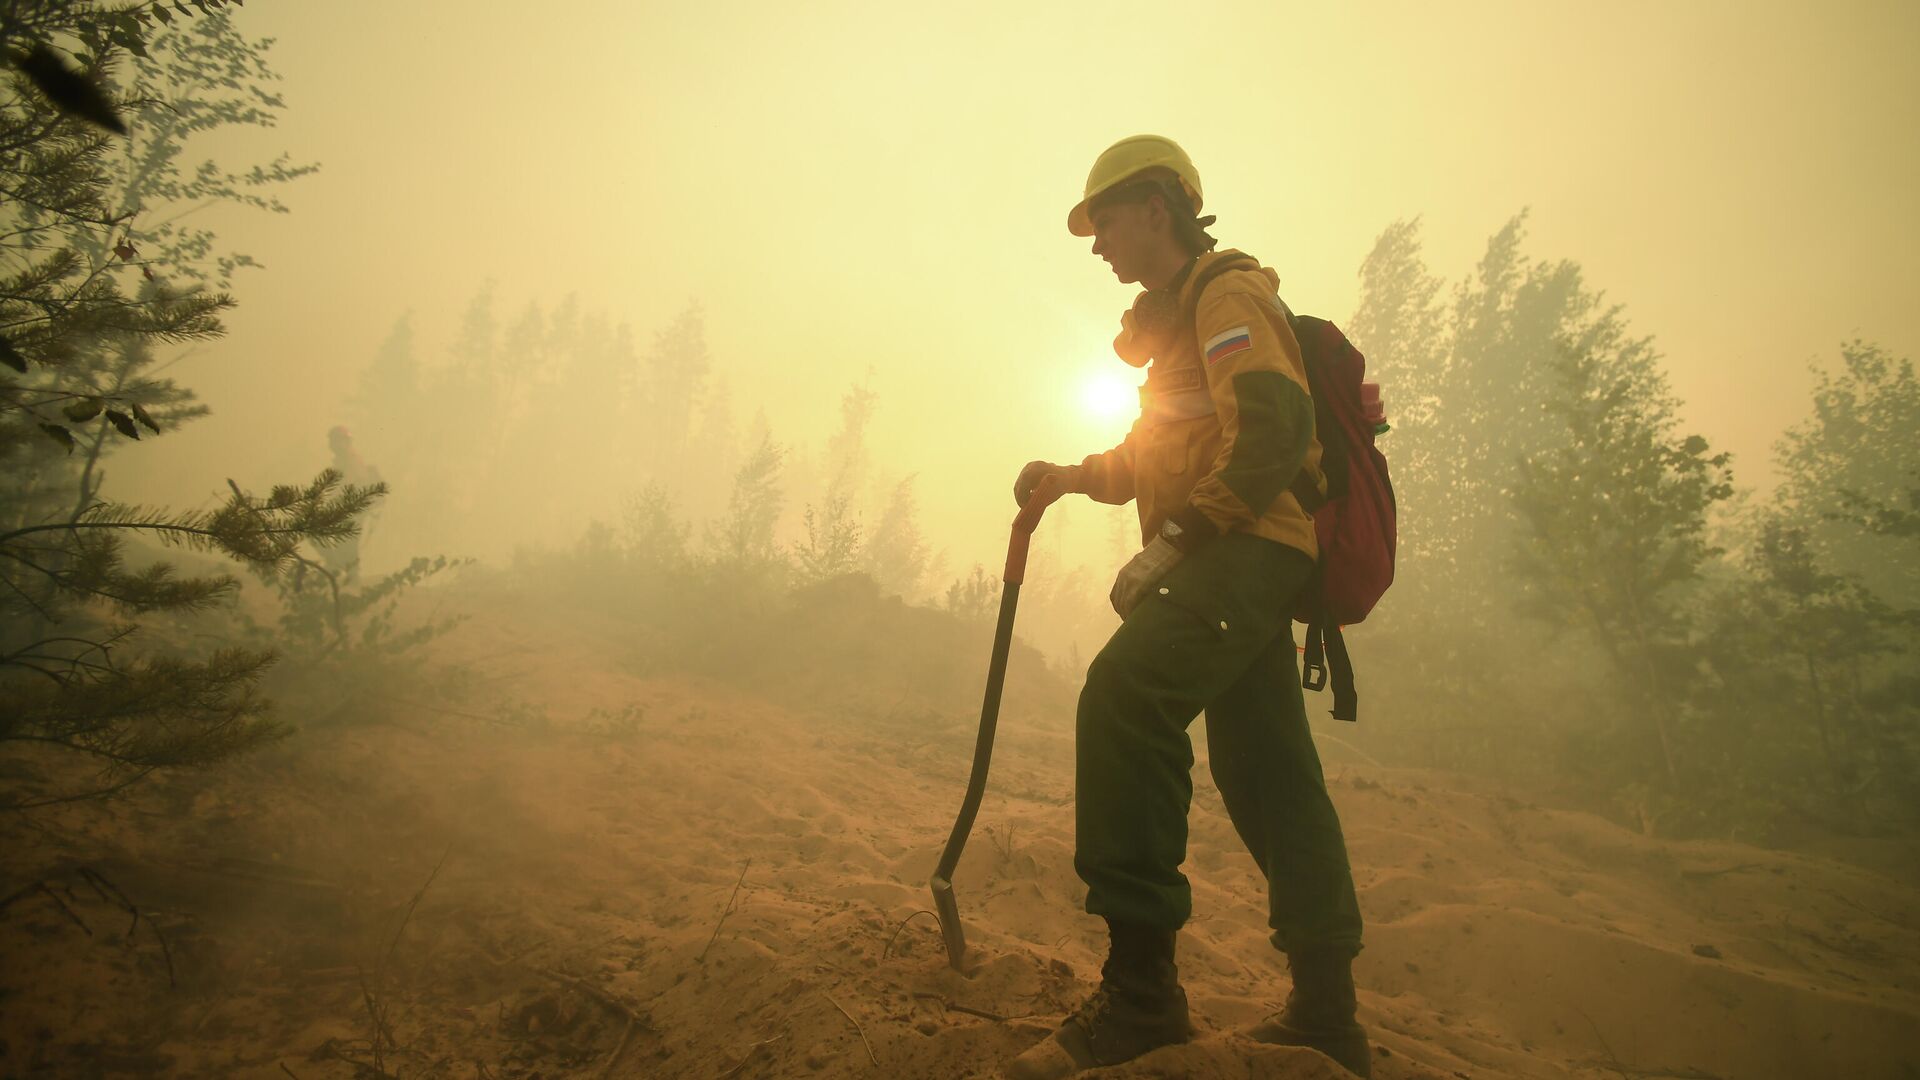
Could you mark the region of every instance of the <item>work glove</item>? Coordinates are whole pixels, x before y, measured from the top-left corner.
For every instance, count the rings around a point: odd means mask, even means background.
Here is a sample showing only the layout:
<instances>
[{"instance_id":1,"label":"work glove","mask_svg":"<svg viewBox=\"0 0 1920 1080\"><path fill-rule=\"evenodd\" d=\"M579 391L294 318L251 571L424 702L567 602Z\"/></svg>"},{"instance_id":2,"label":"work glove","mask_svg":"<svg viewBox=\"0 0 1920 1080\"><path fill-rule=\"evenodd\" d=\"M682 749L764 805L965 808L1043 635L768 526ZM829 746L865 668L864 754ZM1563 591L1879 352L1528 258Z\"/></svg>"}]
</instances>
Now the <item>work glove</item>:
<instances>
[{"instance_id":1,"label":"work glove","mask_svg":"<svg viewBox=\"0 0 1920 1080\"><path fill-rule=\"evenodd\" d=\"M1067 491L1074 491L1078 486L1081 470L1079 466L1064 466L1041 461L1032 461L1022 468L1014 486L1014 493L1017 504L1023 507L1034 491L1044 480L1051 476L1060 477Z\"/></svg>"},{"instance_id":2,"label":"work glove","mask_svg":"<svg viewBox=\"0 0 1920 1080\"><path fill-rule=\"evenodd\" d=\"M1123 621L1151 588L1163 578L1183 558L1183 552L1163 537L1155 537L1142 551L1137 554L1122 568L1110 593L1110 602Z\"/></svg>"}]
</instances>

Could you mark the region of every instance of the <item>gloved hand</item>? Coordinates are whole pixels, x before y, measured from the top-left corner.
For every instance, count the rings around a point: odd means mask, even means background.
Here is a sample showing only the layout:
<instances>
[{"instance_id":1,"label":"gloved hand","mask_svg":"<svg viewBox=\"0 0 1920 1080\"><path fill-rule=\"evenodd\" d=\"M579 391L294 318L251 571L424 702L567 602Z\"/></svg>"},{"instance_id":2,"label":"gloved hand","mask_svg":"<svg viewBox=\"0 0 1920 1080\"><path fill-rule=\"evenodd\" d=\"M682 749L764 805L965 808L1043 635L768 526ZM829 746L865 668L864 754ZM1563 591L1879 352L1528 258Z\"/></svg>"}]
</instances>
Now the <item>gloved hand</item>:
<instances>
[{"instance_id":1,"label":"gloved hand","mask_svg":"<svg viewBox=\"0 0 1920 1080\"><path fill-rule=\"evenodd\" d=\"M1031 461L1021 471L1014 486L1014 494L1017 504L1023 507L1034 490L1049 476L1061 477L1067 491L1074 491L1078 486L1080 466L1064 466L1041 461Z\"/></svg>"},{"instance_id":2,"label":"gloved hand","mask_svg":"<svg viewBox=\"0 0 1920 1080\"><path fill-rule=\"evenodd\" d=\"M1156 537L1122 568L1110 593L1110 602L1123 621L1143 597L1158 582L1183 558L1183 553L1164 537Z\"/></svg>"}]
</instances>

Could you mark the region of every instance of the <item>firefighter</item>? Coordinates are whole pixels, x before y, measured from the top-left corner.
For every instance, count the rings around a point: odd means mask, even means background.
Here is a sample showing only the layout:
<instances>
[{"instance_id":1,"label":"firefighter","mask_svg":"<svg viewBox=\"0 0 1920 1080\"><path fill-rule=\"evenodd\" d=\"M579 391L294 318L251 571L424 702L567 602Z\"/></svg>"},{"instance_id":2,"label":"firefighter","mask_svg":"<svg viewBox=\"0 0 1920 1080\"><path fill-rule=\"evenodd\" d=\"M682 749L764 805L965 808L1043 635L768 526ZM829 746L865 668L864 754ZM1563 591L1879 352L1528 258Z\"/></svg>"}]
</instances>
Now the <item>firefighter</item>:
<instances>
[{"instance_id":1,"label":"firefighter","mask_svg":"<svg viewBox=\"0 0 1920 1080\"><path fill-rule=\"evenodd\" d=\"M1014 495L1021 504L1049 476L1101 503L1137 505L1143 548L1119 573L1110 598L1123 622L1089 667L1076 719L1076 869L1087 887L1086 911L1107 921L1110 943L1099 987L1052 1035L1016 1058L1008 1073L1017 1080L1052 1080L1188 1040L1192 1028L1175 961L1176 934L1191 914L1191 888L1179 868L1185 859L1193 757L1188 725L1204 711L1212 774L1233 823L1268 882L1271 942L1286 955L1294 983L1284 1009L1246 1033L1267 1042L1315 1047L1361 1077L1370 1074L1368 1038L1356 1019L1351 963L1361 946L1361 920L1343 836L1309 730L1291 629L1292 601L1313 573L1318 548L1309 506L1325 493L1307 378L1274 271L1252 262L1211 275L1210 265L1241 254L1213 249L1199 175L1183 150L1166 138L1136 135L1101 153L1067 222L1121 282L1145 288L1123 319L1115 350L1127 363L1148 369L1140 416L1119 446L1070 466L1034 461L1019 473Z\"/></svg>"}]
</instances>

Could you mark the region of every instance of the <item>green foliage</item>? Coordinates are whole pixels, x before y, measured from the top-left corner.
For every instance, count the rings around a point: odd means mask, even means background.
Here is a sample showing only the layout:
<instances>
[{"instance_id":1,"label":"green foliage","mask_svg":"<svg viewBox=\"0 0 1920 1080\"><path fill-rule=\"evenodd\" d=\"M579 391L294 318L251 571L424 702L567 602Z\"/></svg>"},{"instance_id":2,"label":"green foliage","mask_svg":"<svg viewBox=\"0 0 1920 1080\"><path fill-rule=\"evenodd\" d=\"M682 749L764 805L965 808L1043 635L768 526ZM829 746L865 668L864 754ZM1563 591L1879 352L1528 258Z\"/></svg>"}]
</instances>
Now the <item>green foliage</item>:
<instances>
[{"instance_id":1,"label":"green foliage","mask_svg":"<svg viewBox=\"0 0 1920 1080\"><path fill-rule=\"evenodd\" d=\"M68 642L56 638L15 648L2 661L10 671L0 675L0 742L17 768L6 792L0 795L0 809L24 809L97 797L122 789L160 768L210 764L285 735L288 729L269 715L266 704L253 694L252 686L274 658L269 652L225 649L197 661L156 655L118 664L109 638L82 653L58 655L36 651ZM75 776L74 755L95 763L97 769ZM23 680L13 674L23 668L47 677L43 680Z\"/></svg>"},{"instance_id":2,"label":"green foliage","mask_svg":"<svg viewBox=\"0 0 1920 1080\"><path fill-rule=\"evenodd\" d=\"M1356 321L1378 323L1395 340L1411 340L1446 319L1437 346L1415 347L1410 359L1424 365L1404 395L1412 398L1412 414L1396 421L1392 450L1411 459L1404 480L1396 467L1396 493L1419 512L1406 515L1413 530L1410 569L1417 565L1416 581L1442 578L1473 586L1489 587L1502 571L1499 562L1483 556L1509 546L1520 524L1508 499L1522 462L1557 440L1557 426L1543 403L1550 374L1548 363L1562 342L1580 337L1596 301L1582 289L1578 268L1569 262L1539 263L1523 254L1524 218L1521 214L1493 236L1473 276L1456 287L1451 310L1442 315L1431 302L1435 284L1417 265L1416 237L1402 235L1381 259L1368 261L1376 275L1367 294L1380 310ZM1480 630L1502 617L1499 609L1476 605L1454 610L1451 617ZM1404 392L1396 384L1391 391L1399 401Z\"/></svg>"},{"instance_id":3,"label":"green foliage","mask_svg":"<svg viewBox=\"0 0 1920 1080\"><path fill-rule=\"evenodd\" d=\"M967 577L955 580L947 587L942 606L947 611L966 620L991 620L998 608L1001 582L987 572L983 565L975 564Z\"/></svg>"},{"instance_id":4,"label":"green foliage","mask_svg":"<svg viewBox=\"0 0 1920 1080\"><path fill-rule=\"evenodd\" d=\"M362 584L347 584L345 575L303 556L293 567L267 576L282 609L273 627L256 626L255 637L277 644L290 666L345 659L362 653L394 658L421 645L456 625L459 619L431 621L398 633L395 627L396 610L405 593L432 578L465 563L442 556L434 558L418 557L402 568Z\"/></svg>"},{"instance_id":5,"label":"green foliage","mask_svg":"<svg viewBox=\"0 0 1920 1080\"><path fill-rule=\"evenodd\" d=\"M823 455L832 472L818 500L801 514L802 536L789 542L783 535L791 450L777 442L761 416L752 427L752 449L740 458L723 511L702 521L687 512L667 483L650 480L624 502L618 528L590 524L571 547L559 551L521 550L510 573L514 586L539 591L622 622L626 660L638 672L692 672L797 694L857 694L881 670L929 695L972 696L978 672L953 666L952 657L964 644L983 649L987 643L974 619L908 603L879 580L872 544L863 542L853 495L864 463L863 431L877 399L859 388L844 398L843 424ZM926 559L910 477L895 484L883 521L899 584L925 575ZM987 604L996 602L998 582L987 582Z\"/></svg>"},{"instance_id":6,"label":"green foliage","mask_svg":"<svg viewBox=\"0 0 1920 1080\"><path fill-rule=\"evenodd\" d=\"M1431 747L1426 764L1525 771L1536 763L1522 744L1484 718L1518 714L1527 695L1490 671L1555 669L1565 661L1534 636L1515 633L1510 561L1524 526L1513 496L1524 463L1562 444L1560 423L1544 405L1563 343L1582 340L1593 328L1598 306L1572 262L1539 262L1524 254L1524 213L1492 236L1473 273L1450 290L1424 266L1417 222L1399 221L1385 230L1361 268L1361 303L1348 324L1382 390L1393 427L1382 446L1390 461L1399 509L1396 581L1367 626L1366 640L1393 657L1391 683L1407 692L1409 708L1369 711L1408 746ZM1429 717L1436 710L1467 726L1456 738L1431 738Z\"/></svg>"},{"instance_id":7,"label":"green foliage","mask_svg":"<svg viewBox=\"0 0 1920 1080\"><path fill-rule=\"evenodd\" d=\"M1913 776L1915 719L1911 706L1903 710L1863 692L1872 672L1897 654L1878 655L1877 632L1859 638L1841 629L1848 623L1872 623L1871 613L1852 607L1860 598L1836 592L1812 611L1786 601L1765 581L1732 579L1702 599L1697 615L1704 669L1689 707L1692 719L1683 744L1696 778L1683 788L1641 783L1644 816L1662 831L1766 839L1798 821L1843 833L1866 834L1905 827L1919 810Z\"/></svg>"},{"instance_id":8,"label":"green foliage","mask_svg":"<svg viewBox=\"0 0 1920 1080\"><path fill-rule=\"evenodd\" d=\"M151 35L146 48L132 58L128 80L130 135L112 162L108 200L116 217L128 223L121 241L128 262L157 268L181 285L228 285L237 268L257 265L249 255L218 248L212 228L194 224L190 217L221 203L272 213L289 212L277 193L280 186L317 171L315 163L297 164L284 152L265 162L229 166L210 158L190 162L196 141L213 132L277 126L285 104L274 88L281 78L269 62L272 40L249 40L240 34L226 11L215 11L201 18L175 20Z\"/></svg>"},{"instance_id":9,"label":"green foliage","mask_svg":"<svg viewBox=\"0 0 1920 1080\"><path fill-rule=\"evenodd\" d=\"M401 626L399 608L411 592L438 576L468 564L466 560L418 557L396 571L363 581L301 552L286 566L260 574L277 601L278 616L271 624L262 622L243 609L237 613L241 637L272 648L280 659L270 686L276 696L328 705L308 710L329 716L360 709L370 697L386 692L401 674L419 670L418 649L456 627L465 616L429 617Z\"/></svg>"},{"instance_id":10,"label":"green foliage","mask_svg":"<svg viewBox=\"0 0 1920 1080\"><path fill-rule=\"evenodd\" d=\"M1412 435L1392 440L1392 466L1397 490L1431 491L1456 471L1453 462L1440 459L1444 435L1435 421L1442 406L1441 379L1446 370L1445 311L1440 299L1443 283L1429 272L1422 258L1418 219L1393 222L1379 237L1360 269L1360 302L1345 331L1367 358L1370 377L1389 392L1395 432L1410 430ZM1444 534L1417 515L1404 524L1398 538L1400 554L1424 559L1428 549L1444 542Z\"/></svg>"},{"instance_id":11,"label":"green foliage","mask_svg":"<svg viewBox=\"0 0 1920 1080\"><path fill-rule=\"evenodd\" d=\"M177 546L225 555L263 573L278 573L300 560L298 545L304 541L331 543L353 536L357 519L385 490L383 486L359 487L341 484L337 474L326 470L307 486L277 486L264 501L235 490L226 503L214 510L181 512L110 503L94 503L73 519L25 525L0 533L0 554L7 558L0 579L9 589L0 599L0 612L33 615L46 622L59 622L90 601L105 602L131 615L157 610L204 608L232 589L231 578L179 579L165 563L132 572L124 566L123 537L135 533Z\"/></svg>"},{"instance_id":12,"label":"green foliage","mask_svg":"<svg viewBox=\"0 0 1920 1080\"><path fill-rule=\"evenodd\" d=\"M1690 644L1692 587L1699 583L1703 563L1719 553L1704 541L1709 510L1733 494L1728 454L1710 455L1703 437L1677 434L1676 407L1649 341L1629 339L1616 308L1591 321L1576 339L1567 340L1543 365L1553 376L1541 404L1561 428L1556 443L1520 461L1511 496L1525 523L1516 544L1517 608L1551 626L1577 622L1604 651L1631 718L1657 739L1658 763L1670 784L1682 779L1673 702L1684 695L1698 660ZM1655 764L1628 754L1629 769L1638 773Z\"/></svg>"},{"instance_id":13,"label":"green foliage","mask_svg":"<svg viewBox=\"0 0 1920 1080\"><path fill-rule=\"evenodd\" d=\"M854 572L861 562L862 549L860 524L852 512L849 498L840 494L829 494L821 507L808 506L803 513L804 536L794 551L796 567L803 581L818 581Z\"/></svg>"},{"instance_id":14,"label":"green foliage","mask_svg":"<svg viewBox=\"0 0 1920 1080\"><path fill-rule=\"evenodd\" d=\"M800 568L792 548L776 551L771 562L740 561L723 548L707 544L666 565L633 540L645 536L686 536L689 526L672 520L671 504L650 503L647 516L660 523L644 531L608 531L615 544L607 559L584 543L566 552L527 552L504 577L507 586L558 599L617 623L618 650L627 669L640 675L694 673L811 706L830 700L836 710L889 709L907 698L951 704L977 702L979 669L970 663L955 664L955 656L978 655L983 664L990 637L978 616L905 601L860 571L811 579ZM1016 667L1055 690L1052 675L1036 652L1023 643L1016 647ZM640 723L610 717L601 733L618 738ZM984 579L987 607L997 602L998 582Z\"/></svg>"},{"instance_id":15,"label":"green foliage","mask_svg":"<svg viewBox=\"0 0 1920 1080\"><path fill-rule=\"evenodd\" d=\"M14 79L13 93L0 108L0 146L13 147L16 160L0 171L0 328L21 379L0 387L0 452L39 438L66 452L85 450L83 470L96 468L107 429L134 440L143 426L156 435L169 418L155 409L190 408L191 397L168 381L144 378L154 344L200 341L220 334L219 313L232 306L226 295L200 291L209 282L223 286L248 257L215 251L212 230L182 224L187 215L224 202L284 213L271 189L315 169L280 159L242 169L224 169L209 160L187 170L181 160L191 138L225 127L273 125L282 103L264 88L278 78L265 61L268 44L240 38L218 3L199 4L204 18L178 18L162 4L110 10L91 4L14 3L6 33L42 43L65 40L84 77L112 92L129 137L117 141L88 125L61 120L55 106ZM105 408L90 440L68 408L97 403Z\"/></svg>"},{"instance_id":16,"label":"green foliage","mask_svg":"<svg viewBox=\"0 0 1920 1080\"><path fill-rule=\"evenodd\" d=\"M826 443L828 482L819 504L809 504L803 512L803 535L792 551L796 568L802 581L817 582L853 573L865 566L866 548L855 502L865 480L869 464L865 435L877 405L876 395L866 387L854 387L841 398L841 424Z\"/></svg>"},{"instance_id":17,"label":"green foliage","mask_svg":"<svg viewBox=\"0 0 1920 1080\"><path fill-rule=\"evenodd\" d=\"M776 530L784 505L784 491L781 481L782 451L764 436L737 471L727 511L714 531L714 546L717 559L724 564L742 569L771 566L781 560Z\"/></svg>"},{"instance_id":18,"label":"green foliage","mask_svg":"<svg viewBox=\"0 0 1920 1080\"><path fill-rule=\"evenodd\" d=\"M1604 304L1571 262L1538 262L1523 254L1523 215L1495 234L1474 273L1442 304L1443 285L1422 263L1417 222L1389 226L1362 268L1361 306L1347 325L1383 385L1394 429L1386 444L1401 512L1396 586L1355 641L1380 708L1366 733L1383 753L1414 763L1563 778L1647 830L1766 837L1794 820L1850 832L1920 821L1920 628L1912 588L1920 507L1920 405L1911 366L1864 342L1845 345L1838 369L1821 371L1811 416L1779 442L1783 484L1758 513L1740 515L1728 457L1684 430L1651 340L1629 335L1621 308Z\"/></svg>"},{"instance_id":19,"label":"green foliage","mask_svg":"<svg viewBox=\"0 0 1920 1080\"><path fill-rule=\"evenodd\" d=\"M653 481L627 502L622 539L638 564L650 572L661 574L675 574L685 569L689 563L688 541L691 530L689 525L678 518L672 498L662 485Z\"/></svg>"},{"instance_id":20,"label":"green foliage","mask_svg":"<svg viewBox=\"0 0 1920 1080\"><path fill-rule=\"evenodd\" d=\"M841 398L841 424L827 442L828 493L851 501L864 486L870 464L870 456L866 445L868 429L878 406L878 396L868 387L858 386L849 389Z\"/></svg>"},{"instance_id":21,"label":"green foliage","mask_svg":"<svg viewBox=\"0 0 1920 1080\"><path fill-rule=\"evenodd\" d=\"M128 566L125 540L136 536L233 559L264 575L281 574L300 562L299 544L336 542L352 535L356 520L384 489L342 486L336 474L323 473L310 485L278 487L264 500L235 491L224 505L208 511L182 512L96 502L71 518L19 525L0 534L0 713L19 716L0 733L0 745L16 743L37 751L60 747L108 762L109 769L82 793L104 794L161 766L201 764L282 733L253 694L253 685L274 654L264 650L227 651L205 659L165 656L129 657L135 625L122 621L148 615L205 612L233 596L238 582L227 576L180 576L169 563ZM63 774L35 771L41 782L54 782Z\"/></svg>"},{"instance_id":22,"label":"green foliage","mask_svg":"<svg viewBox=\"0 0 1920 1080\"><path fill-rule=\"evenodd\" d=\"M1907 609L1920 608L1920 547L1913 542L1920 524L1920 449L1920 384L1910 360L1897 360L1875 344L1855 340L1842 346L1838 367L1817 366L1811 416L1784 434L1776 445L1776 458L1783 477L1779 497L1797 508L1807 523L1808 539L1828 564L1854 567L1869 587L1888 604Z\"/></svg>"},{"instance_id":23,"label":"green foliage","mask_svg":"<svg viewBox=\"0 0 1920 1080\"><path fill-rule=\"evenodd\" d=\"M182 296L153 285L142 285L132 297L123 294L105 262L83 272L81 258L70 249L37 259L6 260L0 248L0 260L17 264L0 272L0 330L26 367L16 376L0 376L0 454L40 453L36 469L56 472L59 462L82 447L75 429L98 417L97 429L110 425L121 438L138 440L141 426L158 435L162 419L188 419L183 413L156 416L155 409L190 408L191 399L169 382L143 379L140 372L152 362L147 343L182 343L211 339L223 333L217 315L232 305L225 296ZM99 455L91 452L80 460L92 464ZM60 457L46 454L48 438Z\"/></svg>"},{"instance_id":24,"label":"green foliage","mask_svg":"<svg viewBox=\"0 0 1920 1080\"><path fill-rule=\"evenodd\" d=\"M203 289L244 260L214 253L211 232L178 228L178 214L222 200L283 210L264 190L307 170L283 165L241 175L202 165L187 177L177 165L188 136L231 124L269 124L279 101L263 93L265 45L238 39L213 0L173 8L151 3L116 7L65 0L15 0L0 5L0 53L12 64L0 102L0 396L0 748L12 766L5 803L22 808L106 794L161 768L211 763L284 733L254 689L274 655L260 649L227 649L195 657L174 641L137 639L141 621L207 611L232 597L238 583L223 574L182 575L165 560L135 564L126 542L135 538L223 556L262 574L279 574L298 559L299 544L340 544L383 489L342 485L335 473L255 499L240 492L212 510L177 512L103 500L101 464L109 453L204 414L189 391L154 375L157 349L217 338L229 298Z\"/></svg>"},{"instance_id":25,"label":"green foliage","mask_svg":"<svg viewBox=\"0 0 1920 1080\"><path fill-rule=\"evenodd\" d=\"M894 486L864 552L865 569L884 589L903 596L918 596L929 566L929 551L918 524L918 507L914 476L907 476Z\"/></svg>"}]
</instances>

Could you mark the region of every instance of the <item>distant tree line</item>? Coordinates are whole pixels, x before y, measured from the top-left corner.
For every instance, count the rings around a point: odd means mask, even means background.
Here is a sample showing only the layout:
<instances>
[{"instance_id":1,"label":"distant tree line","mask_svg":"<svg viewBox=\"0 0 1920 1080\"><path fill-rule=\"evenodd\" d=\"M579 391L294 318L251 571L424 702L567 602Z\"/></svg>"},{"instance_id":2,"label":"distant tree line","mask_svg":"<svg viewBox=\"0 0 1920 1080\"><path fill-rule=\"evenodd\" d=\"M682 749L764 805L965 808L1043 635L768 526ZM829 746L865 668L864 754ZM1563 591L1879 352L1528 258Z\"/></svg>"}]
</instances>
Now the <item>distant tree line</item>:
<instances>
[{"instance_id":1,"label":"distant tree line","mask_svg":"<svg viewBox=\"0 0 1920 1080\"><path fill-rule=\"evenodd\" d=\"M1851 831L1907 826L1920 816L1920 558L1914 524L1920 503L1920 398L1912 365L1865 341L1843 344L1837 363L1819 366L1810 416L1780 436L1775 458L1783 483L1766 495L1738 486L1733 460L1684 427L1652 339L1632 333L1622 308L1589 286L1577 264L1526 256L1523 214L1496 233L1471 276L1449 287L1426 269L1416 220L1395 223L1382 234L1361 270L1362 300L1348 327L1389 396L1393 431L1385 437L1401 511L1397 583L1357 644L1391 705L1371 710L1369 742L1416 762L1559 777L1580 788L1610 793L1617 806L1647 830L1767 833L1798 822Z\"/></svg>"},{"instance_id":2,"label":"distant tree line","mask_svg":"<svg viewBox=\"0 0 1920 1080\"><path fill-rule=\"evenodd\" d=\"M530 303L503 322L490 287L475 297L440 362L419 357L411 317L401 318L364 374L350 409L357 447L409 496L385 509L369 538L375 545L458 550L501 560L517 550L620 543L665 566L693 559L801 583L859 572L890 592L919 598L937 562L921 529L915 476L877 476L867 434L880 399L869 386L854 386L842 396L837 424L821 448L779 442L761 409L745 427L737 422L731 382L709 354L702 310L691 304L642 348L625 325L582 309L571 297L549 309Z\"/></svg>"}]
</instances>

